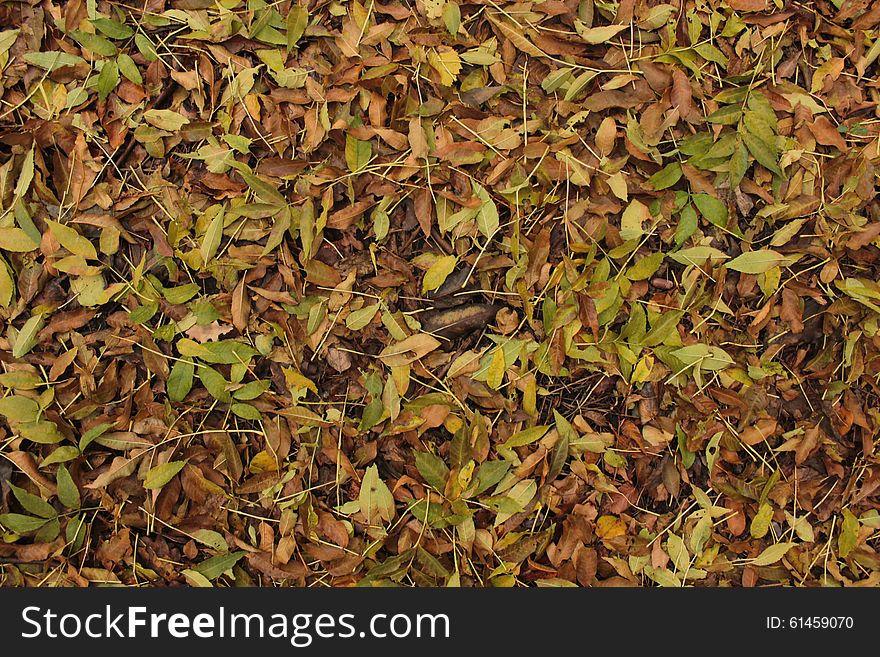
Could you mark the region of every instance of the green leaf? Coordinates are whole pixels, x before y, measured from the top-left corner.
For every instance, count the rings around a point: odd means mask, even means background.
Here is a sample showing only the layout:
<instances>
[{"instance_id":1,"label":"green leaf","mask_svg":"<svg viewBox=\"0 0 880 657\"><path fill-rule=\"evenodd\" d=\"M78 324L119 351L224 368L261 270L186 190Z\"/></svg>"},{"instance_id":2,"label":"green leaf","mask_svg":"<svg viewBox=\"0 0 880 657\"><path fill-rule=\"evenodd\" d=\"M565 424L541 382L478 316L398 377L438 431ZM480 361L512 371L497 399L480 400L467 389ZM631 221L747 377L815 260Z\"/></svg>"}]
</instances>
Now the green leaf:
<instances>
[{"instance_id":1,"label":"green leaf","mask_svg":"<svg viewBox=\"0 0 880 657\"><path fill-rule=\"evenodd\" d=\"M356 173L360 171L366 167L372 155L372 146L370 142L357 139L350 135L346 135L345 154L346 162L350 171Z\"/></svg>"},{"instance_id":2,"label":"green leaf","mask_svg":"<svg viewBox=\"0 0 880 657\"><path fill-rule=\"evenodd\" d=\"M499 346L494 349L486 373L486 382L489 387L496 390L501 387L506 370L506 362L503 348Z\"/></svg>"},{"instance_id":3,"label":"green leaf","mask_svg":"<svg viewBox=\"0 0 880 657\"><path fill-rule=\"evenodd\" d=\"M698 222L697 213L692 204L688 203L681 211L678 225L677 225L674 237L676 247L681 246L689 237L695 233L698 226Z\"/></svg>"},{"instance_id":4,"label":"green leaf","mask_svg":"<svg viewBox=\"0 0 880 657\"><path fill-rule=\"evenodd\" d=\"M264 393L272 384L268 381L263 381L259 380L250 382L239 388L232 393L233 398L240 401L249 401L255 399Z\"/></svg>"},{"instance_id":5,"label":"green leaf","mask_svg":"<svg viewBox=\"0 0 880 657\"><path fill-rule=\"evenodd\" d=\"M682 538L676 534L669 532L666 547L669 555L677 571L683 571L687 570L690 563L690 557L686 546Z\"/></svg>"},{"instance_id":6,"label":"green leaf","mask_svg":"<svg viewBox=\"0 0 880 657\"><path fill-rule=\"evenodd\" d=\"M573 72L573 68L560 68L546 76L541 82L541 87L546 93L551 94L563 86L566 82L570 82L572 78Z\"/></svg>"},{"instance_id":7,"label":"green leaf","mask_svg":"<svg viewBox=\"0 0 880 657\"><path fill-rule=\"evenodd\" d=\"M43 468L49 465L66 462L75 459L80 455L80 451L76 446L66 445L57 448L50 454L40 462L40 467Z\"/></svg>"},{"instance_id":8,"label":"green leaf","mask_svg":"<svg viewBox=\"0 0 880 657\"><path fill-rule=\"evenodd\" d=\"M166 385L168 396L171 401L178 402L182 401L189 393L192 388L195 368L192 360L188 359L183 359L176 361L169 374Z\"/></svg>"},{"instance_id":9,"label":"green leaf","mask_svg":"<svg viewBox=\"0 0 880 657\"><path fill-rule=\"evenodd\" d=\"M7 308L11 305L15 289L15 282L10 268L7 262L2 258L0 258L0 306Z\"/></svg>"},{"instance_id":10,"label":"green leaf","mask_svg":"<svg viewBox=\"0 0 880 657\"><path fill-rule=\"evenodd\" d=\"M144 112L143 116L146 122L161 130L172 132L176 132L189 123L189 119L177 112L165 109L151 109Z\"/></svg>"},{"instance_id":11,"label":"green leaf","mask_svg":"<svg viewBox=\"0 0 880 657\"><path fill-rule=\"evenodd\" d=\"M246 553L245 551L238 551L230 553L214 556L202 562L193 569L208 579L212 581L231 569Z\"/></svg>"},{"instance_id":12,"label":"green leaf","mask_svg":"<svg viewBox=\"0 0 880 657\"><path fill-rule=\"evenodd\" d=\"M549 425L538 425L534 427L527 428L512 435L503 445L506 448L513 448L527 445L537 441L546 434L550 427Z\"/></svg>"},{"instance_id":13,"label":"green leaf","mask_svg":"<svg viewBox=\"0 0 880 657\"><path fill-rule=\"evenodd\" d=\"M510 462L505 460L497 460L495 461L489 461L482 463L477 471L477 488L474 494L479 494L487 490L501 481L506 475L510 468Z\"/></svg>"},{"instance_id":14,"label":"green leaf","mask_svg":"<svg viewBox=\"0 0 880 657\"><path fill-rule=\"evenodd\" d=\"M734 271L750 274L759 274L767 271L779 265L786 260L785 256L768 249L746 252L725 264L727 268Z\"/></svg>"},{"instance_id":15,"label":"green leaf","mask_svg":"<svg viewBox=\"0 0 880 657\"><path fill-rule=\"evenodd\" d=\"M5 227L0 229L0 249L10 252L26 253L34 250L38 248L39 244L35 242L27 232L17 227Z\"/></svg>"},{"instance_id":16,"label":"green leaf","mask_svg":"<svg viewBox=\"0 0 880 657\"><path fill-rule=\"evenodd\" d=\"M731 157L729 164L729 172L730 184L732 188L738 187L747 172L749 164L748 155L748 151L742 139L738 138L735 145L734 152Z\"/></svg>"},{"instance_id":17,"label":"green leaf","mask_svg":"<svg viewBox=\"0 0 880 657\"><path fill-rule=\"evenodd\" d=\"M225 213L222 204L217 211L203 237L201 248L202 261L207 266L211 261L215 255L221 243L224 226L224 221Z\"/></svg>"},{"instance_id":18,"label":"green leaf","mask_svg":"<svg viewBox=\"0 0 880 657\"><path fill-rule=\"evenodd\" d=\"M106 57L110 57L116 55L117 51L117 46L103 36L78 30L74 30L69 33L71 37L77 41L83 48L96 54Z\"/></svg>"},{"instance_id":19,"label":"green leaf","mask_svg":"<svg viewBox=\"0 0 880 657\"><path fill-rule=\"evenodd\" d=\"M199 377L202 383L211 396L218 401L225 403L230 403L232 399L230 392L226 390L227 382L223 376L211 367L206 366L199 369Z\"/></svg>"},{"instance_id":20,"label":"green leaf","mask_svg":"<svg viewBox=\"0 0 880 657\"><path fill-rule=\"evenodd\" d=\"M37 530L48 522L48 520L16 513L0 514L0 524L17 534L26 534Z\"/></svg>"},{"instance_id":21,"label":"green leaf","mask_svg":"<svg viewBox=\"0 0 880 657\"><path fill-rule=\"evenodd\" d=\"M713 224L722 228L726 227L728 219L728 209L725 203L711 195L703 193L692 194L692 200L694 204L703 216Z\"/></svg>"},{"instance_id":22,"label":"green leaf","mask_svg":"<svg viewBox=\"0 0 880 657\"><path fill-rule=\"evenodd\" d=\"M79 64L87 64L83 58L61 51L45 51L41 52L30 52L24 54L24 59L27 63L47 70L51 72L60 68L67 66L75 66Z\"/></svg>"},{"instance_id":23,"label":"green leaf","mask_svg":"<svg viewBox=\"0 0 880 657\"><path fill-rule=\"evenodd\" d=\"M703 344L693 344L672 351L672 355L679 359L681 362L687 365L698 365L700 368L708 370L722 370L735 362L722 348Z\"/></svg>"},{"instance_id":24,"label":"green leaf","mask_svg":"<svg viewBox=\"0 0 880 657\"><path fill-rule=\"evenodd\" d=\"M626 271L626 278L633 281L637 281L646 279L652 276L659 268L665 258L665 254L658 251L640 259L631 267Z\"/></svg>"},{"instance_id":25,"label":"green leaf","mask_svg":"<svg viewBox=\"0 0 880 657\"><path fill-rule=\"evenodd\" d=\"M614 24L605 26L593 27L588 27L581 21L575 19L575 27L578 34L587 44L595 45L604 44L622 31L630 28L628 23Z\"/></svg>"},{"instance_id":26,"label":"green leaf","mask_svg":"<svg viewBox=\"0 0 880 657\"><path fill-rule=\"evenodd\" d=\"M57 514L56 510L47 502L37 495L32 494L21 488L9 483L9 486L15 497L24 509L30 513L39 517L48 519L55 518Z\"/></svg>"},{"instance_id":27,"label":"green leaf","mask_svg":"<svg viewBox=\"0 0 880 657\"><path fill-rule=\"evenodd\" d=\"M55 221L46 219L46 222L52 235L58 242L63 247L73 254L82 256L87 259L97 259L97 254L95 247L88 239L81 235L74 229L67 225L59 223Z\"/></svg>"},{"instance_id":28,"label":"green leaf","mask_svg":"<svg viewBox=\"0 0 880 657\"><path fill-rule=\"evenodd\" d=\"M761 504L757 512L753 518L750 527L750 533L753 538L762 538L768 533L773 514L773 507L767 502Z\"/></svg>"},{"instance_id":29,"label":"green leaf","mask_svg":"<svg viewBox=\"0 0 880 657\"><path fill-rule=\"evenodd\" d=\"M84 452L87 446L92 442L101 436L113 427L113 423L101 423L91 428L82 435L79 442L79 448L81 452Z\"/></svg>"},{"instance_id":30,"label":"green leaf","mask_svg":"<svg viewBox=\"0 0 880 657\"><path fill-rule=\"evenodd\" d=\"M787 552L796 544L792 542L785 542L772 545L763 550L759 556L750 561L750 565L755 566L768 566L774 564L784 557Z\"/></svg>"},{"instance_id":31,"label":"green leaf","mask_svg":"<svg viewBox=\"0 0 880 657\"><path fill-rule=\"evenodd\" d=\"M775 231L771 239L770 246L775 247L782 246L789 242L801 229L810 218L808 217L801 217L803 218L788 220L782 227Z\"/></svg>"},{"instance_id":32,"label":"green leaf","mask_svg":"<svg viewBox=\"0 0 880 657\"><path fill-rule=\"evenodd\" d=\"M449 473L449 469L443 460L438 456L434 454L425 452L415 452L415 461L417 470L424 480L431 486L442 493L444 491Z\"/></svg>"},{"instance_id":33,"label":"green leaf","mask_svg":"<svg viewBox=\"0 0 880 657\"><path fill-rule=\"evenodd\" d=\"M677 310L675 311L668 311L661 315L654 323L641 341L642 345L646 347L653 347L662 344L672 335L685 312Z\"/></svg>"},{"instance_id":34,"label":"green leaf","mask_svg":"<svg viewBox=\"0 0 880 657\"><path fill-rule=\"evenodd\" d=\"M232 159L231 162L235 167L248 186L260 199L269 204L281 208L287 208L287 200L283 194L276 187L250 172L246 166Z\"/></svg>"},{"instance_id":35,"label":"green leaf","mask_svg":"<svg viewBox=\"0 0 880 657\"><path fill-rule=\"evenodd\" d=\"M775 136L762 124L760 119L755 118L745 124L745 129L741 134L743 142L754 158L768 170L778 175L784 175L778 164L778 154L775 144ZM752 115L747 113L746 118Z\"/></svg>"},{"instance_id":36,"label":"green leaf","mask_svg":"<svg viewBox=\"0 0 880 657\"><path fill-rule=\"evenodd\" d=\"M168 302L174 305L182 304L188 301L200 291L199 285L195 283L184 284L173 288L166 288L162 290L162 294Z\"/></svg>"},{"instance_id":37,"label":"green leaf","mask_svg":"<svg viewBox=\"0 0 880 657\"><path fill-rule=\"evenodd\" d=\"M377 313L381 305L377 302L352 312L347 316L345 321L346 327L353 331L359 331L370 323Z\"/></svg>"},{"instance_id":38,"label":"green leaf","mask_svg":"<svg viewBox=\"0 0 880 657\"><path fill-rule=\"evenodd\" d=\"M139 85L143 85L143 80L139 70L133 59L127 53L121 53L116 57L117 68L121 74L134 84Z\"/></svg>"},{"instance_id":39,"label":"green leaf","mask_svg":"<svg viewBox=\"0 0 880 657\"><path fill-rule=\"evenodd\" d=\"M550 459L546 481L550 482L556 479L562 472L569 455L569 448L572 442L576 441L579 436L568 420L554 409L553 414L558 436L557 442L553 447Z\"/></svg>"},{"instance_id":40,"label":"green leaf","mask_svg":"<svg viewBox=\"0 0 880 657\"><path fill-rule=\"evenodd\" d=\"M308 24L309 16L307 7L295 5L289 8L287 19L287 50L292 50L302 36Z\"/></svg>"},{"instance_id":41,"label":"green leaf","mask_svg":"<svg viewBox=\"0 0 880 657\"><path fill-rule=\"evenodd\" d=\"M149 63L158 60L158 53L155 46L148 36L141 32L136 33L134 38L136 46L140 52Z\"/></svg>"},{"instance_id":42,"label":"green leaf","mask_svg":"<svg viewBox=\"0 0 880 657\"><path fill-rule=\"evenodd\" d=\"M0 56L8 52L17 39L21 29L12 29L0 32Z\"/></svg>"},{"instance_id":43,"label":"green leaf","mask_svg":"<svg viewBox=\"0 0 880 657\"><path fill-rule=\"evenodd\" d=\"M160 489L179 473L186 464L186 461L171 461L154 467L147 472L142 486L147 489Z\"/></svg>"},{"instance_id":44,"label":"green leaf","mask_svg":"<svg viewBox=\"0 0 880 657\"><path fill-rule=\"evenodd\" d=\"M734 125L738 124L742 116L742 111L740 107L736 105L727 105L722 107L706 117L706 122L723 125Z\"/></svg>"},{"instance_id":45,"label":"green leaf","mask_svg":"<svg viewBox=\"0 0 880 657\"><path fill-rule=\"evenodd\" d=\"M96 81L96 87L99 99L104 102L111 92L115 90L119 82L119 69L116 60L106 60L103 65Z\"/></svg>"},{"instance_id":46,"label":"green leaf","mask_svg":"<svg viewBox=\"0 0 880 657\"><path fill-rule=\"evenodd\" d=\"M54 422L48 421L37 421L33 422L18 423L17 428L22 437L40 444L54 444L59 442L64 439L64 435L59 431L57 426Z\"/></svg>"},{"instance_id":47,"label":"green leaf","mask_svg":"<svg viewBox=\"0 0 880 657\"><path fill-rule=\"evenodd\" d=\"M184 569L179 572L186 580L189 585L193 587L209 588L213 587L210 580L201 573L196 570L190 569Z\"/></svg>"},{"instance_id":48,"label":"green leaf","mask_svg":"<svg viewBox=\"0 0 880 657\"><path fill-rule=\"evenodd\" d=\"M127 39L134 35L134 29L127 25L111 19L105 18L95 18L90 21L94 27L104 35L113 39Z\"/></svg>"},{"instance_id":49,"label":"green leaf","mask_svg":"<svg viewBox=\"0 0 880 657\"><path fill-rule=\"evenodd\" d=\"M15 395L11 395L0 399L0 415L2 415L12 422L32 422L37 420L40 412L40 407L37 401L27 397Z\"/></svg>"},{"instance_id":50,"label":"green leaf","mask_svg":"<svg viewBox=\"0 0 880 657\"><path fill-rule=\"evenodd\" d=\"M444 4L442 11L442 19L450 35L455 36L459 32L461 21L461 15L459 6L454 2L449 1Z\"/></svg>"},{"instance_id":51,"label":"green leaf","mask_svg":"<svg viewBox=\"0 0 880 657\"><path fill-rule=\"evenodd\" d=\"M233 403L229 409L237 416L244 419L254 421L260 421L262 417L258 409L251 405L246 403Z\"/></svg>"},{"instance_id":52,"label":"green leaf","mask_svg":"<svg viewBox=\"0 0 880 657\"><path fill-rule=\"evenodd\" d=\"M678 182L683 175L680 163L674 161L650 177L646 182L653 187L653 189L658 191L669 188Z\"/></svg>"},{"instance_id":53,"label":"green leaf","mask_svg":"<svg viewBox=\"0 0 880 657\"><path fill-rule=\"evenodd\" d=\"M714 265L728 258L728 255L716 248L707 246L697 246L679 250L679 251L669 254L669 258L682 264L688 265L703 266L708 259Z\"/></svg>"},{"instance_id":54,"label":"green leaf","mask_svg":"<svg viewBox=\"0 0 880 657\"><path fill-rule=\"evenodd\" d=\"M640 238L644 233L643 222L650 217L650 212L647 206L637 200L633 200L629 204L621 216L621 226L620 233L621 239L626 241Z\"/></svg>"},{"instance_id":55,"label":"green leaf","mask_svg":"<svg viewBox=\"0 0 880 657\"><path fill-rule=\"evenodd\" d=\"M135 324L144 324L148 321L158 312L159 304L157 301L149 301L129 312L129 320Z\"/></svg>"},{"instance_id":56,"label":"green leaf","mask_svg":"<svg viewBox=\"0 0 880 657\"><path fill-rule=\"evenodd\" d=\"M65 466L61 465L57 469L56 478L58 499L69 509L79 509L81 502L81 497L78 489L71 476Z\"/></svg>"},{"instance_id":57,"label":"green leaf","mask_svg":"<svg viewBox=\"0 0 880 657\"><path fill-rule=\"evenodd\" d=\"M496 205L491 197L484 187L474 181L473 186L475 195L481 200L481 205L478 210L476 218L477 226L481 233L489 240L499 228L500 223L498 211Z\"/></svg>"},{"instance_id":58,"label":"green leaf","mask_svg":"<svg viewBox=\"0 0 880 657\"><path fill-rule=\"evenodd\" d=\"M207 529L197 529L190 532L191 536L197 541L219 552L228 552L228 545L223 535L216 531Z\"/></svg>"}]
</instances>

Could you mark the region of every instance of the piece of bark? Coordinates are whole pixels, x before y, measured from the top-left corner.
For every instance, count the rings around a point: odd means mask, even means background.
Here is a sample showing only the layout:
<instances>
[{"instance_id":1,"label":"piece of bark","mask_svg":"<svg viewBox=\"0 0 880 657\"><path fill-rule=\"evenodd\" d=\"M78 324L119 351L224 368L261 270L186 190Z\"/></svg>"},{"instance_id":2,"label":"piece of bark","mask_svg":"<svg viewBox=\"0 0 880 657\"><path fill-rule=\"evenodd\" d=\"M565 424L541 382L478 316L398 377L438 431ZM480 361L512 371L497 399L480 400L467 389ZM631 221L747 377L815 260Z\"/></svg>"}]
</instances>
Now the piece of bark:
<instances>
[{"instance_id":1,"label":"piece of bark","mask_svg":"<svg viewBox=\"0 0 880 657\"><path fill-rule=\"evenodd\" d=\"M475 331L482 331L494 318L496 314L503 306L483 303L481 304L465 304L451 308L434 310L426 312L419 317L423 330L427 332L444 338L451 339Z\"/></svg>"}]
</instances>

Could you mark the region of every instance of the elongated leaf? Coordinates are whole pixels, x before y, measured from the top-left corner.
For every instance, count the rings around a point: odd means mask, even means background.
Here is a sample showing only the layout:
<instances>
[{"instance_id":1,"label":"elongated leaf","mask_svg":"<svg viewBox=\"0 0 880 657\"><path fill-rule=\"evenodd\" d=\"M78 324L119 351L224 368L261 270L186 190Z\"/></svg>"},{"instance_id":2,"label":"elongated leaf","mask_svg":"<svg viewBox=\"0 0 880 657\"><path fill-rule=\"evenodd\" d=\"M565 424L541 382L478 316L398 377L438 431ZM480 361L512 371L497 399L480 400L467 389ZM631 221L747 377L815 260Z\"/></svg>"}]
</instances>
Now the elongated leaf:
<instances>
[{"instance_id":1,"label":"elongated leaf","mask_svg":"<svg viewBox=\"0 0 880 657\"><path fill-rule=\"evenodd\" d=\"M578 35L588 44L594 45L606 43L621 32L629 28L629 24L618 24L589 28L579 21L575 21L575 25Z\"/></svg>"},{"instance_id":2,"label":"elongated leaf","mask_svg":"<svg viewBox=\"0 0 880 657\"><path fill-rule=\"evenodd\" d=\"M486 189L477 183L473 183L474 193L482 202L476 217L478 227L480 231L487 239L492 237L498 229L500 224L498 211L494 202Z\"/></svg>"},{"instance_id":3,"label":"elongated leaf","mask_svg":"<svg viewBox=\"0 0 880 657\"><path fill-rule=\"evenodd\" d=\"M32 514L43 518L50 519L56 517L57 513L51 504L50 504L38 496L28 492L12 484L9 484L14 496L25 510Z\"/></svg>"},{"instance_id":4,"label":"elongated leaf","mask_svg":"<svg viewBox=\"0 0 880 657\"><path fill-rule=\"evenodd\" d=\"M346 135L345 154L346 162L350 171L357 173L366 167L372 155L372 147L370 142L357 139L350 135Z\"/></svg>"},{"instance_id":5,"label":"elongated leaf","mask_svg":"<svg viewBox=\"0 0 880 657\"><path fill-rule=\"evenodd\" d=\"M218 555L210 558L198 564L194 570L202 575L209 580L213 581L232 568L246 553L245 551L237 551L231 553Z\"/></svg>"},{"instance_id":6,"label":"elongated leaf","mask_svg":"<svg viewBox=\"0 0 880 657\"><path fill-rule=\"evenodd\" d=\"M785 556L790 549L794 546L794 542L782 542L770 546L763 550L760 555L751 560L750 564L754 566L768 566L777 562Z\"/></svg>"},{"instance_id":7,"label":"elongated leaf","mask_svg":"<svg viewBox=\"0 0 880 657\"><path fill-rule=\"evenodd\" d=\"M170 481L174 476L178 474L186 464L186 461L172 461L156 466L148 471L143 484L144 488L151 489L160 489Z\"/></svg>"},{"instance_id":8,"label":"elongated leaf","mask_svg":"<svg viewBox=\"0 0 880 657\"><path fill-rule=\"evenodd\" d=\"M202 240L201 250L202 260L206 266L209 264L219 248L222 239L224 224L224 219L225 213L221 205L212 220Z\"/></svg>"},{"instance_id":9,"label":"elongated leaf","mask_svg":"<svg viewBox=\"0 0 880 657\"><path fill-rule=\"evenodd\" d=\"M80 507L81 499L79 491L69 472L65 466L59 465L56 475L56 481L58 488L58 498L68 509L77 509Z\"/></svg>"},{"instance_id":10,"label":"elongated leaf","mask_svg":"<svg viewBox=\"0 0 880 657\"><path fill-rule=\"evenodd\" d=\"M445 462L438 456L430 453L422 452L415 452L415 459L416 467L423 478L429 485L442 492L445 487L447 478L449 474L449 469Z\"/></svg>"},{"instance_id":11,"label":"elongated leaf","mask_svg":"<svg viewBox=\"0 0 880 657\"><path fill-rule=\"evenodd\" d=\"M194 373L195 368L192 360L186 359L182 359L175 362L171 370L166 384L168 396L172 401L179 402L183 400L189 393L193 385Z\"/></svg>"},{"instance_id":12,"label":"elongated leaf","mask_svg":"<svg viewBox=\"0 0 880 657\"><path fill-rule=\"evenodd\" d=\"M744 253L726 263L726 267L731 270L751 274L759 274L767 271L779 265L785 261L785 257L777 252L767 249L763 249Z\"/></svg>"},{"instance_id":13,"label":"elongated leaf","mask_svg":"<svg viewBox=\"0 0 880 657\"><path fill-rule=\"evenodd\" d=\"M14 532L20 534L30 533L39 529L49 521L46 519L15 513L0 514L0 526L5 527Z\"/></svg>"}]
</instances>

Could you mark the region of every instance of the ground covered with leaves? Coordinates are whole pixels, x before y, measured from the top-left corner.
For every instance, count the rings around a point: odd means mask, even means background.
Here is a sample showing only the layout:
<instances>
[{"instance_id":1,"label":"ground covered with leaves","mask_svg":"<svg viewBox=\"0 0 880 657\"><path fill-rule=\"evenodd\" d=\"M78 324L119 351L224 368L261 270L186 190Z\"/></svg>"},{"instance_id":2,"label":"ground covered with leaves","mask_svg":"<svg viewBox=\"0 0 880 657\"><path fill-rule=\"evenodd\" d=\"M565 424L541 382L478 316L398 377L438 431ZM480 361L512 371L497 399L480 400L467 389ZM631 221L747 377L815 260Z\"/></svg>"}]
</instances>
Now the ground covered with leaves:
<instances>
[{"instance_id":1,"label":"ground covered with leaves","mask_svg":"<svg viewBox=\"0 0 880 657\"><path fill-rule=\"evenodd\" d=\"M276 0L27 0L0 3L0 577L2 585L619 586L879 585L880 211L874 189L880 142L878 71L880 6L867 0L543 0Z\"/></svg>"}]
</instances>

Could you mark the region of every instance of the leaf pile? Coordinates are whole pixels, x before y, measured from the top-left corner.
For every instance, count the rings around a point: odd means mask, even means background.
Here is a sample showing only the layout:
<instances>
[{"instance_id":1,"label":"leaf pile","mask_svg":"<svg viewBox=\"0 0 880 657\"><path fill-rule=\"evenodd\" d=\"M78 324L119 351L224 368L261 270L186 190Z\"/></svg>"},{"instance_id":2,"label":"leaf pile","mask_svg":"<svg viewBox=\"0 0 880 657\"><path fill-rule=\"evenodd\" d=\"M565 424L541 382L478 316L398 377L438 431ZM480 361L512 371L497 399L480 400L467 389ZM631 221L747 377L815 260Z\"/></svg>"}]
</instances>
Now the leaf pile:
<instances>
[{"instance_id":1,"label":"leaf pile","mask_svg":"<svg viewBox=\"0 0 880 657\"><path fill-rule=\"evenodd\" d=\"M11 585L620 586L879 585L880 213L875 184L880 156L880 10L868 1L674 0L480 0L148 0L137 7L103 0L0 2L0 584Z\"/></svg>"}]
</instances>

